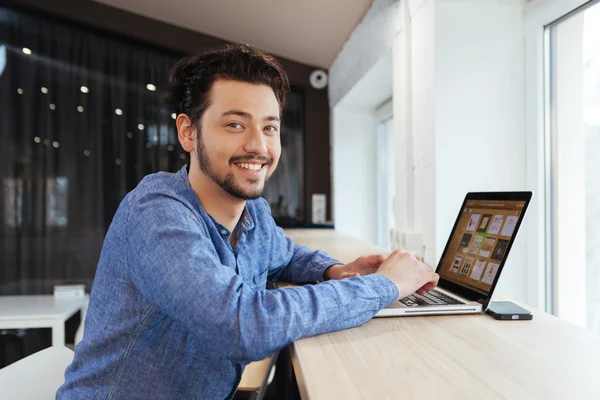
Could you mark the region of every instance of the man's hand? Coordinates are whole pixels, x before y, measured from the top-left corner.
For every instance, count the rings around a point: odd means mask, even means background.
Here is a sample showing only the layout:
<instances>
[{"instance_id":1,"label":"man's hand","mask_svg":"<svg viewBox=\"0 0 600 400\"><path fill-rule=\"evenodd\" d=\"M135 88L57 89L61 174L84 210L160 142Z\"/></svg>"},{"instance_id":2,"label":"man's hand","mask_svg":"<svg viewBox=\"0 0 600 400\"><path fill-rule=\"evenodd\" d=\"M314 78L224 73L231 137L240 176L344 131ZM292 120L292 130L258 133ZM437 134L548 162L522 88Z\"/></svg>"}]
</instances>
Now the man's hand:
<instances>
[{"instance_id":1,"label":"man's hand","mask_svg":"<svg viewBox=\"0 0 600 400\"><path fill-rule=\"evenodd\" d=\"M371 255L367 256L363 256L350 263L345 265L339 264L330 266L325 270L324 275L325 280L337 280L351 277L371 274L377 271L379 267L386 258L382 255Z\"/></svg>"},{"instance_id":2,"label":"man's hand","mask_svg":"<svg viewBox=\"0 0 600 400\"><path fill-rule=\"evenodd\" d=\"M416 292L422 295L436 287L440 276L434 272L431 268L422 262L419 256L413 253L404 251L394 251L381 265L377 271L377 273L387 277L395 283L398 288L400 295L399 299L406 297Z\"/></svg>"}]
</instances>

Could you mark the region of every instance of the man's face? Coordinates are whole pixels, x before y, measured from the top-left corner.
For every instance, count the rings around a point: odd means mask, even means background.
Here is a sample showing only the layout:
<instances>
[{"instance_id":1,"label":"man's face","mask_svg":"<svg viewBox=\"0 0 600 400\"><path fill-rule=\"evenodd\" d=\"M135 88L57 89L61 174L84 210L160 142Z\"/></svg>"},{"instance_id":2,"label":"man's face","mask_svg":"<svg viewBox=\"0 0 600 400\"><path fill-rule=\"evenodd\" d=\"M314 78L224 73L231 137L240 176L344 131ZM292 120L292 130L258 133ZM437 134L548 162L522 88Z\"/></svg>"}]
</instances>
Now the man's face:
<instances>
[{"instance_id":1,"label":"man's face","mask_svg":"<svg viewBox=\"0 0 600 400\"><path fill-rule=\"evenodd\" d=\"M217 80L212 86L210 95L211 103L203 115L201 123L201 131L198 136L196 148L200 169L224 190L234 197L242 199L253 199L261 196L267 180L275 170L281 153L280 134L280 116L279 105L273 90L268 86L228 80Z\"/></svg>"}]
</instances>

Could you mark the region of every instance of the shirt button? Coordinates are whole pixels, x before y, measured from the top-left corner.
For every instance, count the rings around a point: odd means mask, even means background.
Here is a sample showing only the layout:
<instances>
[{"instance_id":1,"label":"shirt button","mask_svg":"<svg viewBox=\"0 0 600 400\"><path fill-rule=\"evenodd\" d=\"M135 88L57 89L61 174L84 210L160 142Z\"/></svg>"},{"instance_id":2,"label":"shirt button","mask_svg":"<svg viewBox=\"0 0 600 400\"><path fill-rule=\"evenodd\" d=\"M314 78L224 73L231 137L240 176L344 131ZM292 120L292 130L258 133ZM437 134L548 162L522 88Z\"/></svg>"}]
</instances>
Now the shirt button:
<instances>
[{"instance_id":1,"label":"shirt button","mask_svg":"<svg viewBox=\"0 0 600 400\"><path fill-rule=\"evenodd\" d=\"M223 229L222 231L221 229L221 233L224 235L228 234L227 233L227 231Z\"/></svg>"}]
</instances>

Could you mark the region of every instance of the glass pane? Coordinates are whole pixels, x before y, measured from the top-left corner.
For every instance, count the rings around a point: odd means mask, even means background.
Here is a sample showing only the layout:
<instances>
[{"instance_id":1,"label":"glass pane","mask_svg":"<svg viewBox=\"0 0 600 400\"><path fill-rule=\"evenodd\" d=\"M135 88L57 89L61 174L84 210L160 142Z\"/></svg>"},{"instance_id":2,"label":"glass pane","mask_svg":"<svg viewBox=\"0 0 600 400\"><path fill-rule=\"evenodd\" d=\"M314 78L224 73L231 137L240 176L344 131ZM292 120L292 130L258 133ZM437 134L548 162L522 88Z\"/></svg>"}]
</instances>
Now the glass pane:
<instances>
[{"instance_id":1,"label":"glass pane","mask_svg":"<svg viewBox=\"0 0 600 400\"><path fill-rule=\"evenodd\" d=\"M551 60L550 65L550 106L552 162L552 194L554 282L554 304L557 315L600 333L600 179L600 88L600 2L596 1L589 6L552 25L550 29Z\"/></svg>"}]
</instances>

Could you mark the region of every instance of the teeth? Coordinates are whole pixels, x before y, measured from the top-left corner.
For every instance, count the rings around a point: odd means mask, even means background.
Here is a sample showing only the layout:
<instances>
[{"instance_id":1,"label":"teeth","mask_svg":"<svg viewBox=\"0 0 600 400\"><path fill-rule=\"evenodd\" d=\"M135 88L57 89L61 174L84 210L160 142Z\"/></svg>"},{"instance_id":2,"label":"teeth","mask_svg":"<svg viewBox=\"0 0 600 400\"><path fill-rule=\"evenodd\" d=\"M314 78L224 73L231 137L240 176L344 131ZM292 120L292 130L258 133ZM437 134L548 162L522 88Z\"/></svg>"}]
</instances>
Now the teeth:
<instances>
[{"instance_id":1,"label":"teeth","mask_svg":"<svg viewBox=\"0 0 600 400\"><path fill-rule=\"evenodd\" d=\"M242 168L243 168L256 171L260 170L262 167L262 165L260 164L256 164L242 163L240 164L236 164L239 166Z\"/></svg>"}]
</instances>

